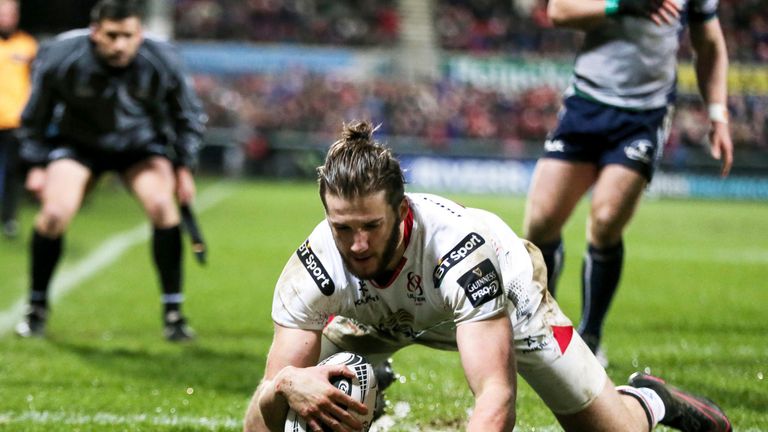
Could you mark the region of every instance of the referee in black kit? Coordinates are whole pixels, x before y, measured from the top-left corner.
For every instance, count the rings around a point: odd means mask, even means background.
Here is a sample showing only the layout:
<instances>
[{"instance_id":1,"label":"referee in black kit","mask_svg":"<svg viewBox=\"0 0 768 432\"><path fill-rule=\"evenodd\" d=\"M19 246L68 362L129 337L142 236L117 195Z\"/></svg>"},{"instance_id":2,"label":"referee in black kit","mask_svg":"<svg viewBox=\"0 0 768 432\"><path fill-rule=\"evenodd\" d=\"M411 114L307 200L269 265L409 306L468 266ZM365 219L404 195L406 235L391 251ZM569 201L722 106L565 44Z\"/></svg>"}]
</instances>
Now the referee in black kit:
<instances>
[{"instance_id":1,"label":"referee in black kit","mask_svg":"<svg viewBox=\"0 0 768 432\"><path fill-rule=\"evenodd\" d=\"M168 43L144 37L142 25L142 4L136 1L102 0L93 7L90 29L70 31L43 45L33 66L33 81L30 99L23 113L20 131L21 157L30 166L25 186L41 200L41 209L35 219L31 250L29 310L24 320L17 325L16 332L21 337L43 336L49 308L48 293L51 278L62 252L64 233L80 207L89 185L105 171L115 171L140 202L153 226L152 252L162 288L164 335L169 341L182 341L195 337L180 310L182 302L182 247L178 203L184 205L192 203L196 192L192 172L201 145L206 117L177 55Z\"/></svg>"}]
</instances>

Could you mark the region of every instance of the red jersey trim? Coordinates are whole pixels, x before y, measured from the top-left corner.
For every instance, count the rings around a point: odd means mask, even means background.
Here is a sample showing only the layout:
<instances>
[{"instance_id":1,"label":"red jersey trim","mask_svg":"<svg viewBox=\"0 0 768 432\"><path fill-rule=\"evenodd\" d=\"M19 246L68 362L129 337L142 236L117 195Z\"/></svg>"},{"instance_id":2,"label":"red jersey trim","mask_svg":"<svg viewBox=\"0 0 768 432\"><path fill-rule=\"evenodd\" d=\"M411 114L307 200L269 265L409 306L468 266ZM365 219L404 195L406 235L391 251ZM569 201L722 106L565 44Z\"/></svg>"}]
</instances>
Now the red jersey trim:
<instances>
[{"instance_id":1,"label":"red jersey trim","mask_svg":"<svg viewBox=\"0 0 768 432\"><path fill-rule=\"evenodd\" d=\"M408 248L410 242L414 219L412 210L409 203L407 214L403 222L404 222L403 234L404 250ZM377 288L384 289L390 286L400 274L406 263L407 259L403 256L396 267L392 272L386 283L380 285L378 281L371 280L371 283Z\"/></svg>"}]
</instances>

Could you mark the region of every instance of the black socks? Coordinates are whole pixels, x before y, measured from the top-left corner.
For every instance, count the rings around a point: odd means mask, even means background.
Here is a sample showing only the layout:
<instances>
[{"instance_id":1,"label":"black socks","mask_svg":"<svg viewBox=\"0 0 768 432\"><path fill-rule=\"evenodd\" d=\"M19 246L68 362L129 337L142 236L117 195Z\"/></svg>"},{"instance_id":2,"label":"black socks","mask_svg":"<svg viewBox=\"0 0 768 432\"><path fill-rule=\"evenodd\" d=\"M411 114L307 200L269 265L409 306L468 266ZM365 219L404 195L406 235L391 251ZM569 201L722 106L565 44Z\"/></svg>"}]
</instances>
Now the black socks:
<instances>
[{"instance_id":1,"label":"black socks","mask_svg":"<svg viewBox=\"0 0 768 432\"><path fill-rule=\"evenodd\" d=\"M183 300L183 295L181 292L182 272L182 246L180 225L168 228L154 228L152 245L154 262L158 270L163 294L163 298L164 312L178 311Z\"/></svg>"},{"instance_id":2,"label":"black socks","mask_svg":"<svg viewBox=\"0 0 768 432\"><path fill-rule=\"evenodd\" d=\"M581 321L579 327L579 334L595 336L599 341L602 331L602 327L610 305L617 289L623 266L624 249L622 240L618 244L604 249L599 249L590 244L584 259L582 270L583 286L583 300Z\"/></svg>"},{"instance_id":3,"label":"black socks","mask_svg":"<svg viewBox=\"0 0 768 432\"><path fill-rule=\"evenodd\" d=\"M47 308L48 304L47 299L50 282L53 272L60 258L63 247L63 236L56 238L49 238L42 235L36 230L34 230L31 245L31 263L30 267L31 277L30 304L39 307Z\"/></svg>"}]
</instances>

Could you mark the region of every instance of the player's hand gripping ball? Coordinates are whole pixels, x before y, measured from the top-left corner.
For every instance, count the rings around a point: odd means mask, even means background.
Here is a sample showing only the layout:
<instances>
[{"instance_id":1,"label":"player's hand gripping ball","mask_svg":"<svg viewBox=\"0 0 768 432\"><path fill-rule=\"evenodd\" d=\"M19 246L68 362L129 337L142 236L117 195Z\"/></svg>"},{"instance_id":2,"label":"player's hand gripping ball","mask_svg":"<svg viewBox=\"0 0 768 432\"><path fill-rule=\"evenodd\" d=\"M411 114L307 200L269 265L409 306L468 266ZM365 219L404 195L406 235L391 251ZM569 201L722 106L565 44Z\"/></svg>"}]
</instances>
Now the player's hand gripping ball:
<instances>
[{"instance_id":1,"label":"player's hand gripping ball","mask_svg":"<svg viewBox=\"0 0 768 432\"><path fill-rule=\"evenodd\" d=\"M349 412L363 424L363 431L368 431L371 425L378 391L378 387L374 373L373 366L360 355L348 352L341 352L332 355L319 363L318 365L330 365L343 364L357 376L351 380L341 376L331 377L331 383L354 399L365 404L368 409L368 414L362 415L353 410ZM309 431L305 420L296 413L293 409L289 409L284 430L286 432L305 432ZM324 431L331 429L324 427Z\"/></svg>"}]
</instances>

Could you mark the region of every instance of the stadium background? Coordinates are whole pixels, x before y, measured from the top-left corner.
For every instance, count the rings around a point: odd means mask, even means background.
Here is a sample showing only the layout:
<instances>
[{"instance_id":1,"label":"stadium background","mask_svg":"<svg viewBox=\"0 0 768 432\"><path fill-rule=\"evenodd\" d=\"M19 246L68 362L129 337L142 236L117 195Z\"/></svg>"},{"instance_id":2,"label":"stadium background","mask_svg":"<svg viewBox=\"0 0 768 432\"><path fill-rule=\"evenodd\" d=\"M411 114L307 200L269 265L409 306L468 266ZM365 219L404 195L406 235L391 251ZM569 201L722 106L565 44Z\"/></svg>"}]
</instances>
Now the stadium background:
<instances>
[{"instance_id":1,"label":"stadium background","mask_svg":"<svg viewBox=\"0 0 768 432\"><path fill-rule=\"evenodd\" d=\"M212 119L202 163L197 208L210 249L208 266L197 267L188 250L185 268L188 315L200 338L191 345L169 345L160 337L155 283L149 260L148 228L137 204L114 182L104 179L86 202L67 236L67 252L53 287L54 304L47 340L14 339L11 329L22 313L27 289L27 238L0 242L0 431L237 431L250 393L260 378L271 337L269 309L272 287L287 256L299 245L323 213L310 177L342 120L365 115L382 124L382 137L408 160L414 187L446 191L460 202L493 210L519 230L529 172L554 118L578 40L575 33L551 29L544 18L544 1L293 0L169 1L151 1L150 30L177 40ZM606 345L612 364L607 373L619 383L633 371L644 368L716 399L727 410L739 432L768 431L768 360L765 269L768 262L766 129L768 10L764 1L722 1L721 14L732 58L730 107L737 159L732 176L721 181L703 143L706 117L693 90L687 49L683 50L680 103L673 138L651 194L684 199L647 199L627 234L628 256L620 290L607 325ZM387 396L397 404L388 431L460 431L472 401L456 355L413 347L394 357L406 385L393 386ZM92 0L22 0L22 27L43 39L70 28L87 26ZM567 258L559 301L570 317L579 316L579 244L583 244L586 209L582 202L564 236L574 250ZM557 431L553 417L524 382L520 383L517 431ZM36 206L28 202L22 209L22 227L30 228Z\"/></svg>"},{"instance_id":2,"label":"stadium background","mask_svg":"<svg viewBox=\"0 0 768 432\"><path fill-rule=\"evenodd\" d=\"M525 194L535 158L539 155L545 135L552 128L580 37L578 32L552 28L545 15L546 0L491 1L487 0L251 0L149 1L149 29L156 34L176 40L193 74L210 119L203 159L204 170L236 176L309 177L343 120L366 117L381 125L379 137L404 157L412 185L436 190ZM761 0L723 0L719 11L730 54L729 108L735 151L734 173L726 181L715 181L717 163L708 156L706 114L697 94L689 44L682 45L676 118L660 171L649 193L665 196L752 199L768 199L768 72L768 6ZM42 1L22 1L22 26L42 38L68 28L86 26L92 0Z\"/></svg>"}]
</instances>

